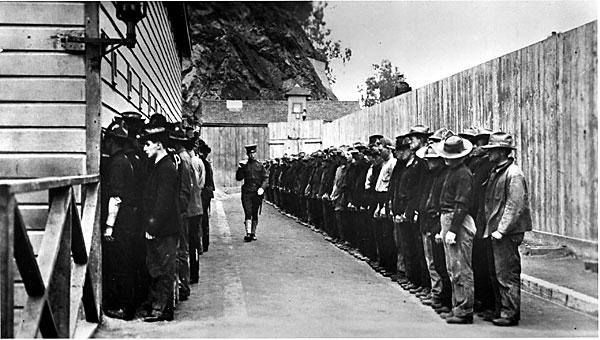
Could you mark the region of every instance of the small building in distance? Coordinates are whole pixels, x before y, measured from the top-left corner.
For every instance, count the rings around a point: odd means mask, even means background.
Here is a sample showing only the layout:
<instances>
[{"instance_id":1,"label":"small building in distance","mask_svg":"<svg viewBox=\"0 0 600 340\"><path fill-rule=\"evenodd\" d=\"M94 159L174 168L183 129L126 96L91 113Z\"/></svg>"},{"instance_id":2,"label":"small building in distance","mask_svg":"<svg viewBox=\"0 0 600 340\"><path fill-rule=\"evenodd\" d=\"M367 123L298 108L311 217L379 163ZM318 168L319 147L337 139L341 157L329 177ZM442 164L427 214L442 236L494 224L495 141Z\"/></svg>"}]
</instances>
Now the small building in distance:
<instances>
[{"instance_id":1,"label":"small building in distance","mask_svg":"<svg viewBox=\"0 0 600 340\"><path fill-rule=\"evenodd\" d=\"M235 171L239 160L245 157L244 144L258 143L257 158L263 160L269 158L280 157L285 153L309 152L322 148L321 133L323 124L360 110L359 101L310 100L310 92L300 86L296 86L285 95L286 100L202 100L200 109L201 137L212 149L211 158L213 162L215 181L216 185L223 187L232 187L239 186L240 182L235 181Z\"/></svg>"}]
</instances>

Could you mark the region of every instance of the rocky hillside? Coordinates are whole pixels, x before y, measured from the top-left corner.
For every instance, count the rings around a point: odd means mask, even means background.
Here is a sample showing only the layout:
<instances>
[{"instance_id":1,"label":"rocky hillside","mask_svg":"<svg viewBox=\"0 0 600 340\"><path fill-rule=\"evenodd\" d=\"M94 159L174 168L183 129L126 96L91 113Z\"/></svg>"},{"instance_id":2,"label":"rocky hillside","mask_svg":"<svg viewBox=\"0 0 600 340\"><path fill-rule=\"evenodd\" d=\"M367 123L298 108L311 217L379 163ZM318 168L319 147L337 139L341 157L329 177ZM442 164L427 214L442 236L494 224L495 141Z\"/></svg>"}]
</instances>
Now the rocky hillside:
<instances>
[{"instance_id":1,"label":"rocky hillside","mask_svg":"<svg viewBox=\"0 0 600 340\"><path fill-rule=\"evenodd\" d=\"M188 2L188 11L192 49L192 59L184 63L183 80L184 112L192 114L198 112L200 99L284 99L284 94L297 84L310 90L314 99L336 99L323 75L324 57L315 50L298 22L310 14L311 6L310 2Z\"/></svg>"}]
</instances>

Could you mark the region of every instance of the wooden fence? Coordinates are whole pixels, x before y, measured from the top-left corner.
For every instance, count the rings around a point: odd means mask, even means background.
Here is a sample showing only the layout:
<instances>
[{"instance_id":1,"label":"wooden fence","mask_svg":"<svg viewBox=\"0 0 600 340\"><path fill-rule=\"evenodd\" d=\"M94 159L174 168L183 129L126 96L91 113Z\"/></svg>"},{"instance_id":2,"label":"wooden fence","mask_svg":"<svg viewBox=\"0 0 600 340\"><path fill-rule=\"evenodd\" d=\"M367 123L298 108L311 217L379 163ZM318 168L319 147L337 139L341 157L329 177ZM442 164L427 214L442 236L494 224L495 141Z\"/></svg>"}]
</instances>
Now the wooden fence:
<instances>
[{"instance_id":1,"label":"wooden fence","mask_svg":"<svg viewBox=\"0 0 600 340\"><path fill-rule=\"evenodd\" d=\"M281 157L284 153L291 154L301 152L310 153L322 148L323 125L325 124L323 120L311 120L305 121L296 120L288 122L274 122L268 124L269 138L269 151L268 158L274 158Z\"/></svg>"},{"instance_id":2,"label":"wooden fence","mask_svg":"<svg viewBox=\"0 0 600 340\"><path fill-rule=\"evenodd\" d=\"M540 42L500 57L359 112L338 119L323 127L323 144L327 146L363 141L371 134L380 133L392 138L407 130L412 124L423 123L434 129L444 127L459 131L472 125L510 132L515 136L517 147L516 158L525 173L529 187L534 229L541 235L556 236L592 250L597 248L597 124L597 22L595 21L567 32L555 34Z\"/></svg>"},{"instance_id":3,"label":"wooden fence","mask_svg":"<svg viewBox=\"0 0 600 340\"><path fill-rule=\"evenodd\" d=\"M239 160L243 159L246 155L244 145L258 143L257 154L257 158L261 160L267 159L269 155L268 142L268 129L266 124L256 124L258 125L203 126L201 129L201 138L211 147L212 151L209 158L212 162L215 185L219 187L239 187L242 182L235 181L235 172L237 168Z\"/></svg>"},{"instance_id":4,"label":"wooden fence","mask_svg":"<svg viewBox=\"0 0 600 340\"><path fill-rule=\"evenodd\" d=\"M99 175L0 181L0 338L19 337L29 338L44 337L55 337L66 338L78 336L89 337L100 321L101 277L99 207ZM16 195L48 191L50 203L44 231L30 230L23 220ZM77 206L74 186L81 186L81 210Z\"/></svg>"}]
</instances>

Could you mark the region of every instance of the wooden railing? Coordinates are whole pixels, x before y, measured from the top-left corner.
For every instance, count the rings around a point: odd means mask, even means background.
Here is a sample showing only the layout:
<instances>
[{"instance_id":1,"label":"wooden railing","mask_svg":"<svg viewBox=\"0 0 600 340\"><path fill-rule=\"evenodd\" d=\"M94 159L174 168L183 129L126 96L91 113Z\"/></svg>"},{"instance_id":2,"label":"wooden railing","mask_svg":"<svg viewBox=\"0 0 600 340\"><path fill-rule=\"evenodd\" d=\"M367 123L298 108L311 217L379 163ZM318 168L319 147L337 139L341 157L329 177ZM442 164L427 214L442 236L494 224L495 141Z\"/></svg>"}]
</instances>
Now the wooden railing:
<instances>
[{"instance_id":1,"label":"wooden railing","mask_svg":"<svg viewBox=\"0 0 600 340\"><path fill-rule=\"evenodd\" d=\"M99 175L0 181L0 336L4 338L19 337L32 338L41 336L66 338L73 337L83 329L95 328L100 319L101 274ZM17 194L29 193L39 191L49 191L48 215L43 233L28 232L16 198ZM81 185L81 210L79 210L74 188Z\"/></svg>"}]
</instances>

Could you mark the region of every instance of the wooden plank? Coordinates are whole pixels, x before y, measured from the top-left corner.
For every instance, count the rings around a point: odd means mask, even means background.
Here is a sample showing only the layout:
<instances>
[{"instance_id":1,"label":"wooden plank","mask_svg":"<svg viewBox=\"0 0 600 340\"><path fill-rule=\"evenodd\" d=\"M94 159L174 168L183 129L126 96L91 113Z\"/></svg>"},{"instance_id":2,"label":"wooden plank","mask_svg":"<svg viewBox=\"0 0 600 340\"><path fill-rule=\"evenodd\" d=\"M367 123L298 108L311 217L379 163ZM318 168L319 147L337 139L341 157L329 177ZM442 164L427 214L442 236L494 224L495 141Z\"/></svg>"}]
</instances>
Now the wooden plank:
<instances>
[{"instance_id":1,"label":"wooden plank","mask_svg":"<svg viewBox=\"0 0 600 340\"><path fill-rule=\"evenodd\" d=\"M28 2L20 1L18 2L0 2L0 21L4 24L17 24L21 25L25 24L38 25L66 25L73 26L78 25L83 26L84 22L83 18L84 12L84 7L82 3L68 2L57 3L43 2Z\"/></svg>"},{"instance_id":2,"label":"wooden plank","mask_svg":"<svg viewBox=\"0 0 600 340\"><path fill-rule=\"evenodd\" d=\"M29 178L36 177L59 176L80 175L84 174L85 168L85 156L76 154L46 154L42 155L28 154L0 154L0 162L2 165L2 178Z\"/></svg>"},{"instance_id":3,"label":"wooden plank","mask_svg":"<svg viewBox=\"0 0 600 340\"><path fill-rule=\"evenodd\" d=\"M40 272L33 248L28 236L24 221L20 214L19 209L15 209L15 218L14 241L15 248L14 253L15 260L23 282L29 296L42 296L44 293L46 288Z\"/></svg>"},{"instance_id":4,"label":"wooden plank","mask_svg":"<svg viewBox=\"0 0 600 340\"><path fill-rule=\"evenodd\" d=\"M81 102L85 101L85 82L83 79L69 78L0 78L0 101L19 101L42 102Z\"/></svg>"},{"instance_id":5,"label":"wooden plank","mask_svg":"<svg viewBox=\"0 0 600 340\"><path fill-rule=\"evenodd\" d=\"M86 130L79 128L67 128L69 129L57 128L50 129L42 128L0 128L0 152L84 152L85 138Z\"/></svg>"},{"instance_id":6,"label":"wooden plank","mask_svg":"<svg viewBox=\"0 0 600 340\"><path fill-rule=\"evenodd\" d=\"M68 34L73 32L84 33L80 27L23 27L0 26L0 48L6 51L64 51L64 47L62 47L60 41L56 38L58 34Z\"/></svg>"},{"instance_id":7,"label":"wooden plank","mask_svg":"<svg viewBox=\"0 0 600 340\"><path fill-rule=\"evenodd\" d=\"M86 174L98 174L100 167L100 154L101 120L102 105L101 86L100 63L95 59L99 54L99 47L94 45L87 45L85 53L86 70L85 77L85 91L86 105L85 122L86 130L85 145L86 159L85 168ZM86 36L92 38L96 38L100 36L99 21L99 4L96 2L87 2L85 5L85 20L86 24L85 28Z\"/></svg>"},{"instance_id":8,"label":"wooden plank","mask_svg":"<svg viewBox=\"0 0 600 340\"><path fill-rule=\"evenodd\" d=\"M84 114L85 104L75 104L35 103L0 103L0 126L31 126L74 127L85 127Z\"/></svg>"},{"instance_id":9,"label":"wooden plank","mask_svg":"<svg viewBox=\"0 0 600 340\"><path fill-rule=\"evenodd\" d=\"M14 298L13 300L14 288L13 262L14 254L14 215L15 203L14 196L8 192L5 188L0 189L0 219L0 337L5 338L10 338L14 337Z\"/></svg>"},{"instance_id":10,"label":"wooden plank","mask_svg":"<svg viewBox=\"0 0 600 340\"><path fill-rule=\"evenodd\" d=\"M20 75L27 76L83 76L85 73L84 59L81 55L53 52L4 52L0 54L0 74L10 76L16 76Z\"/></svg>"}]
</instances>

